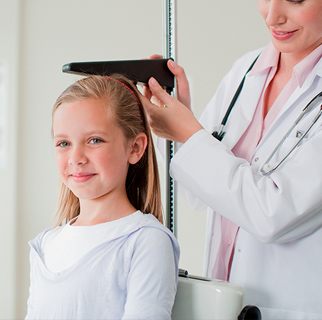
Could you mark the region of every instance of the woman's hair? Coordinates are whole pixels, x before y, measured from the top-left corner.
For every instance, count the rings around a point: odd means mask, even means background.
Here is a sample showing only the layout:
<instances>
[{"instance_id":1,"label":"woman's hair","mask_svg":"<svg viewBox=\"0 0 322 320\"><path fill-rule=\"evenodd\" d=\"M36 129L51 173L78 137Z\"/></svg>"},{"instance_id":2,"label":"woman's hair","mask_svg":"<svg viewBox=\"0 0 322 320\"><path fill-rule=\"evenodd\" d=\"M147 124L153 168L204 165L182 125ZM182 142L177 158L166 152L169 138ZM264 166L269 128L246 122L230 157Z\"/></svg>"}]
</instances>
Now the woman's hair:
<instances>
[{"instance_id":1,"label":"woman's hair","mask_svg":"<svg viewBox=\"0 0 322 320\"><path fill-rule=\"evenodd\" d=\"M80 80L68 87L58 98L53 108L52 118L54 119L55 112L61 104L80 100L93 99L101 100L114 118L115 122L122 130L127 140L135 137L142 132L147 136L147 146L141 159L135 164L130 164L126 180L126 190L128 198L133 206L144 213L151 213L163 224L159 176L157 162L150 128L136 86L126 78L120 75L113 75L113 78L109 77L94 75ZM61 183L61 189L59 199L59 203L56 215L58 219L57 225L61 225L64 221L68 221L80 214L80 207L79 200L65 184Z\"/></svg>"}]
</instances>

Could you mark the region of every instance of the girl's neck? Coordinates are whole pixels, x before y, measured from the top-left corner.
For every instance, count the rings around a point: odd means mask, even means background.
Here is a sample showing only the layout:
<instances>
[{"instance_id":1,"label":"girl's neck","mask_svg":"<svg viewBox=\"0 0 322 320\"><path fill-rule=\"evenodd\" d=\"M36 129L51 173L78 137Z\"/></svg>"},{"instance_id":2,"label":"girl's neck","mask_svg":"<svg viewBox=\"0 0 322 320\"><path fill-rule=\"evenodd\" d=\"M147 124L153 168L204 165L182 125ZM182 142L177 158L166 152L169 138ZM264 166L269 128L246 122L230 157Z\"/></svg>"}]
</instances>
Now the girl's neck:
<instances>
[{"instance_id":1,"label":"girl's neck","mask_svg":"<svg viewBox=\"0 0 322 320\"><path fill-rule=\"evenodd\" d=\"M116 220L127 216L137 211L130 202L127 197L120 198L116 201L107 201L107 199L98 199L90 200L80 199L80 213L77 219L73 224L75 226L90 226L98 224Z\"/></svg>"}]
</instances>

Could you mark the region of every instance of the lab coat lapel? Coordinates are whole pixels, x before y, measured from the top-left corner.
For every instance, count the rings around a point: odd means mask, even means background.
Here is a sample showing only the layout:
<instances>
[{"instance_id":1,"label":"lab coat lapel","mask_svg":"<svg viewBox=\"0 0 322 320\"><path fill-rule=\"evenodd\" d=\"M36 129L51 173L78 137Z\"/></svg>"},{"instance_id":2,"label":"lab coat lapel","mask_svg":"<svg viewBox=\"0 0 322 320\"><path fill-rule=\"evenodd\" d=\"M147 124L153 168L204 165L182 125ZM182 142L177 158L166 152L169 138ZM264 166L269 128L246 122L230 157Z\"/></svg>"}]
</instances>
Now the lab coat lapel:
<instances>
[{"instance_id":1,"label":"lab coat lapel","mask_svg":"<svg viewBox=\"0 0 322 320\"><path fill-rule=\"evenodd\" d=\"M299 97L308 89L301 88L297 88L289 99L283 107L271 125L268 129L265 135L263 136L261 141L259 145L260 145L265 142L267 137L270 137L275 136L269 133L276 130L276 125L282 121L283 121L283 126L286 132L290 126L291 126L295 119L300 113L304 106L304 104L299 102ZM290 108L295 108L300 109L295 114L294 119L286 115Z\"/></svg>"},{"instance_id":2,"label":"lab coat lapel","mask_svg":"<svg viewBox=\"0 0 322 320\"><path fill-rule=\"evenodd\" d=\"M266 80L267 74L264 72L259 74L251 76L247 76L242 90L231 113L230 118L227 123L226 134L223 141L228 148L232 149L239 140L251 122L256 108L261 95ZM233 125L229 124L233 123Z\"/></svg>"},{"instance_id":3,"label":"lab coat lapel","mask_svg":"<svg viewBox=\"0 0 322 320\"><path fill-rule=\"evenodd\" d=\"M266 138L271 136L270 132L277 129L276 127L282 119L286 131L288 128L294 121L308 102L312 99L319 93L322 91L321 79L322 75L322 63L321 59L316 68L309 75L301 88L297 88L291 96L283 107L270 127L267 131L260 144L266 140ZM288 119L287 115L289 110L291 109L295 111L293 118ZM318 81L320 81L318 85L313 85L313 81L317 78L318 76ZM303 96L303 99L299 98Z\"/></svg>"}]
</instances>

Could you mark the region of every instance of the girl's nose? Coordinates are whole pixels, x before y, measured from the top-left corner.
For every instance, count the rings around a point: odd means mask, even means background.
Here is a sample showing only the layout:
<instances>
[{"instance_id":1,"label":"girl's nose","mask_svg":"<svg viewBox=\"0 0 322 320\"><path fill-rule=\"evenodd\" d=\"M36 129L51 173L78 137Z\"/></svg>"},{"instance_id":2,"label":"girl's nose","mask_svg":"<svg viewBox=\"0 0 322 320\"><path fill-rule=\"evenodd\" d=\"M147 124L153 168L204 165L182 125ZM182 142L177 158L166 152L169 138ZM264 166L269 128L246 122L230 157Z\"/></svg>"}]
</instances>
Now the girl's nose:
<instances>
[{"instance_id":1,"label":"girl's nose","mask_svg":"<svg viewBox=\"0 0 322 320\"><path fill-rule=\"evenodd\" d=\"M269 0L267 4L266 20L266 24L271 27L283 24L287 21L287 13L285 5L285 0Z\"/></svg>"},{"instance_id":2,"label":"girl's nose","mask_svg":"<svg viewBox=\"0 0 322 320\"><path fill-rule=\"evenodd\" d=\"M71 151L69 159L68 164L73 165L75 166L80 165L86 164L88 160L84 151L82 148L75 148Z\"/></svg>"}]
</instances>

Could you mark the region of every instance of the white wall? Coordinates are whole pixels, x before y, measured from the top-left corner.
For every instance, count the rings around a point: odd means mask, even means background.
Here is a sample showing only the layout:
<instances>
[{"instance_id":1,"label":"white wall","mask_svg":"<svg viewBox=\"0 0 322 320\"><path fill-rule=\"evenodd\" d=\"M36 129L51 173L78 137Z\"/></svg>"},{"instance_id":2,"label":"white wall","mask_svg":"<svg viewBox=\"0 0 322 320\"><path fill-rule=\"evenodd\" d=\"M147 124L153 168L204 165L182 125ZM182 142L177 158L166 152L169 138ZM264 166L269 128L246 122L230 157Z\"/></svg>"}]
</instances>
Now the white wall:
<instances>
[{"instance_id":1,"label":"white wall","mask_svg":"<svg viewBox=\"0 0 322 320\"><path fill-rule=\"evenodd\" d=\"M16 237L16 183L17 125L17 118L18 80L18 64L19 54L18 50L19 44L19 1L14 0L10 1L0 0L0 63L7 69L7 78L0 79L6 87L6 103L0 106L1 110L6 109L6 136L5 153L6 157L4 166L0 171L0 216L1 220L0 227L0 250L1 254L0 281L0 314L3 319L8 319L14 315L15 307L15 301L16 249L17 238Z\"/></svg>"},{"instance_id":2,"label":"white wall","mask_svg":"<svg viewBox=\"0 0 322 320\"><path fill-rule=\"evenodd\" d=\"M2 222L0 226L2 260L0 278L0 319L21 319L25 315L29 281L29 248L27 242L44 229L51 226L58 192L54 155L50 134L51 118L51 108L56 98L77 77L61 73L62 64L73 61L138 59L162 52L162 0L28 0L0 0L0 62L6 61L9 69L8 166L0 172L0 211ZM212 95L218 83L236 58L250 50L264 45L268 40L264 24L257 13L256 0L233 0L229 1L211 0L177 0L178 46L178 62L185 67L191 83L192 98L194 112L198 116ZM178 237L182 250L181 267L188 269L191 274L202 274L202 261L204 242L205 214L192 212L180 199L178 223Z\"/></svg>"}]
</instances>

